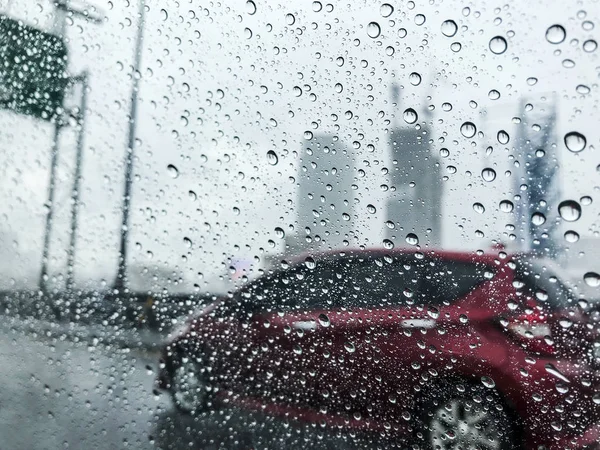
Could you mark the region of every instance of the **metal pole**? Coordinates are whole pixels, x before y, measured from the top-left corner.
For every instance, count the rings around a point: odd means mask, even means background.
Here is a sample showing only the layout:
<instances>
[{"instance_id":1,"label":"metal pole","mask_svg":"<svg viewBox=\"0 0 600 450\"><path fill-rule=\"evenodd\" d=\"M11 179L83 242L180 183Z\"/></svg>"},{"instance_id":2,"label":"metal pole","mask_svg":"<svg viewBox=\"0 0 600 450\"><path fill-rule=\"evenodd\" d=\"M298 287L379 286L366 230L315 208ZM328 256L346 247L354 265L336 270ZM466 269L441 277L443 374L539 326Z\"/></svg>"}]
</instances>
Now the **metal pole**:
<instances>
[{"instance_id":1,"label":"metal pole","mask_svg":"<svg viewBox=\"0 0 600 450\"><path fill-rule=\"evenodd\" d=\"M142 56L143 34L145 23L145 0L140 0L139 7L139 20L133 69L133 81L131 97L128 137L125 164L125 183L122 210L123 208L122 217L118 270L115 282L115 286L119 291L127 286L127 248L129 231L131 195L133 168L136 128L138 96L140 80L140 69Z\"/></svg>"},{"instance_id":2,"label":"metal pole","mask_svg":"<svg viewBox=\"0 0 600 450\"><path fill-rule=\"evenodd\" d=\"M54 125L54 139L52 144L51 157L50 177L48 193L46 223L43 248L41 274L40 273L39 287L42 292L46 293L47 286L46 285L50 240L52 229L52 225L54 213L54 197L56 181L56 171L58 160L58 156L60 135L60 131L63 125L60 118L56 118Z\"/></svg>"},{"instance_id":3,"label":"metal pole","mask_svg":"<svg viewBox=\"0 0 600 450\"><path fill-rule=\"evenodd\" d=\"M85 131L85 124L87 104L88 74L85 71L78 79L81 79L82 89L79 117L78 116L79 127L79 131L76 150L76 161L71 200L71 229L70 242L68 252L67 279L67 292L72 292L74 287L74 269L76 249L76 240L80 191L80 186L82 166Z\"/></svg>"}]
</instances>

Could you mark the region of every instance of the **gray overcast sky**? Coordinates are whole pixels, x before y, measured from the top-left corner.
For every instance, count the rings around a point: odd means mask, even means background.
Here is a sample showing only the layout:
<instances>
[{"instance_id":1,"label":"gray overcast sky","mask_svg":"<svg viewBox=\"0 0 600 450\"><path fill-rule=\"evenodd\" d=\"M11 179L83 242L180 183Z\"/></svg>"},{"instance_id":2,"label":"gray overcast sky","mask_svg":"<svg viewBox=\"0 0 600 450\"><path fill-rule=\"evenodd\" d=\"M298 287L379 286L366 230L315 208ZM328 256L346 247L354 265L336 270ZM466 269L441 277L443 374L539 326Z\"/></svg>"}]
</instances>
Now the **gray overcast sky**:
<instances>
[{"instance_id":1,"label":"gray overcast sky","mask_svg":"<svg viewBox=\"0 0 600 450\"><path fill-rule=\"evenodd\" d=\"M256 13L244 2L211 2L203 6L192 0L175 2L148 0L136 153L131 244L132 265L170 267L184 278L183 291L224 272L227 258L250 259L275 250L268 245L276 226L288 230L294 219L296 165L305 130L337 134L349 146L358 141L357 166L367 173L356 192L358 217L353 224L363 245L380 247L385 216L380 169L390 166L386 133L395 117L402 124L402 111L411 106L422 116L427 105L433 105L432 152L447 146L451 156L441 160L443 175L447 175L443 211L443 246L454 248L486 248L514 219L498 211L498 201L514 196L514 181L504 173L511 169L514 139L505 146L495 140L500 128L514 136L512 118L520 115L518 100L556 91L558 100L557 151L561 165L562 197L578 199L585 194L594 198L598 187L598 50L589 53L583 50L585 40L598 38L598 1L564 2L460 2L446 1L393 3L394 13L383 18L382 2L322 2L321 6L304 1L278 3L256 1ZM91 74L90 110L84 161L81 223L76 272L79 284L112 281L116 266L127 124L137 9L135 0L94 1L108 18L100 27L75 18L67 27L73 74L87 68ZM43 231L51 136L50 126L1 111L3 160L0 184L0 216L3 283L36 284ZM63 134L51 265L54 275L65 272L74 131L68 130ZM13 1L7 13L43 28L51 28L54 12L50 1ZM583 219L569 227L590 236L598 229L598 201L584 207ZM574 129L587 137L587 148L577 155L566 150L562 135ZM546 29L559 22L568 33L564 43L554 46L545 39ZM460 125L469 119L484 133L469 140L460 134ZM489 43L494 36L503 36L509 45L502 55L491 53ZM401 85L401 106L395 110L390 103L391 82ZM455 37L445 37L440 24L450 18L459 25ZM484 183L479 173L488 165L499 174L494 182ZM368 23L377 21L382 33L375 39L368 35ZM265 154L272 149L280 156L278 165L270 165ZM480 216L471 207L475 201L485 204L486 212ZM423 77L418 87L408 82L412 71ZM592 90L587 96L578 94L575 87L583 83ZM364 212L368 203L378 206L377 215ZM500 100L491 100L488 94L493 88L501 93ZM176 179L167 168L171 163L179 169ZM454 106L448 113L441 108L446 101ZM448 165L457 166L456 174L445 172ZM475 237L476 229L484 230L485 238ZM493 154L485 156L486 146L493 145ZM538 80L534 86L526 82L531 76ZM185 236L193 242L191 249L184 241ZM568 58L576 67L565 67ZM7 0L0 3L6 12Z\"/></svg>"}]
</instances>

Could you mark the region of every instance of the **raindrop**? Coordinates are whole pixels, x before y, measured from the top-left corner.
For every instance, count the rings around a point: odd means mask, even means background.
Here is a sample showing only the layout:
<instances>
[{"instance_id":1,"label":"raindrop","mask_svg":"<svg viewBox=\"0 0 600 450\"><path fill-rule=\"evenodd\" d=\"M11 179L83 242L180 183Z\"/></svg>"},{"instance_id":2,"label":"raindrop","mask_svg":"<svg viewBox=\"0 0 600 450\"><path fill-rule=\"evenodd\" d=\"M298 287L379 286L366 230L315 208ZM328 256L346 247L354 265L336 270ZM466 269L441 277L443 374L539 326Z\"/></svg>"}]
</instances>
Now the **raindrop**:
<instances>
[{"instance_id":1,"label":"raindrop","mask_svg":"<svg viewBox=\"0 0 600 450\"><path fill-rule=\"evenodd\" d=\"M285 238L285 231L280 227L276 227L274 231L275 231L276 236L281 239Z\"/></svg>"},{"instance_id":2,"label":"raindrop","mask_svg":"<svg viewBox=\"0 0 600 450\"><path fill-rule=\"evenodd\" d=\"M267 160L270 165L277 165L278 161L278 157L276 153L272 150L269 150L267 153Z\"/></svg>"},{"instance_id":3,"label":"raindrop","mask_svg":"<svg viewBox=\"0 0 600 450\"><path fill-rule=\"evenodd\" d=\"M484 168L482 171L481 175L485 182L490 182L496 179L496 173L494 169L490 168Z\"/></svg>"},{"instance_id":4,"label":"raindrop","mask_svg":"<svg viewBox=\"0 0 600 450\"><path fill-rule=\"evenodd\" d=\"M441 106L443 111L448 112L452 110L452 104L447 102L444 102Z\"/></svg>"},{"instance_id":5,"label":"raindrop","mask_svg":"<svg viewBox=\"0 0 600 450\"><path fill-rule=\"evenodd\" d=\"M491 389L495 387L495 383L493 379L492 378L487 376L483 376L482 378L481 376L481 381L484 386Z\"/></svg>"},{"instance_id":6,"label":"raindrop","mask_svg":"<svg viewBox=\"0 0 600 450\"><path fill-rule=\"evenodd\" d=\"M352 353L356 352L355 351L355 345L350 342L345 342L344 346L347 352Z\"/></svg>"},{"instance_id":7,"label":"raindrop","mask_svg":"<svg viewBox=\"0 0 600 450\"><path fill-rule=\"evenodd\" d=\"M485 208L481 203L477 202L473 204L473 207L474 211L480 214L482 214L485 212Z\"/></svg>"},{"instance_id":8,"label":"raindrop","mask_svg":"<svg viewBox=\"0 0 600 450\"><path fill-rule=\"evenodd\" d=\"M318 321L321 326L325 327L329 327L330 325L330 321L329 317L325 314L320 314L318 317Z\"/></svg>"},{"instance_id":9,"label":"raindrop","mask_svg":"<svg viewBox=\"0 0 600 450\"><path fill-rule=\"evenodd\" d=\"M426 20L426 19L425 15L421 14L417 14L414 20L416 25L420 26L424 24Z\"/></svg>"},{"instance_id":10,"label":"raindrop","mask_svg":"<svg viewBox=\"0 0 600 450\"><path fill-rule=\"evenodd\" d=\"M533 86L533 85L537 84L538 80L537 78L533 77L528 77L526 81L529 86Z\"/></svg>"},{"instance_id":11,"label":"raindrop","mask_svg":"<svg viewBox=\"0 0 600 450\"><path fill-rule=\"evenodd\" d=\"M563 67L567 68L571 68L575 67L575 63L573 60L569 59L566 59L562 61L562 63Z\"/></svg>"},{"instance_id":12,"label":"raindrop","mask_svg":"<svg viewBox=\"0 0 600 450\"><path fill-rule=\"evenodd\" d=\"M394 229L395 227L395 225L393 221L389 221L389 220L385 222L385 225L390 229Z\"/></svg>"},{"instance_id":13,"label":"raindrop","mask_svg":"<svg viewBox=\"0 0 600 450\"><path fill-rule=\"evenodd\" d=\"M440 156L444 158L448 157L450 155L450 151L446 148L441 148L440 151Z\"/></svg>"},{"instance_id":14,"label":"raindrop","mask_svg":"<svg viewBox=\"0 0 600 450\"><path fill-rule=\"evenodd\" d=\"M546 222L546 218L545 215L539 212L534 212L531 217L531 221L534 225L539 226L545 223Z\"/></svg>"},{"instance_id":15,"label":"raindrop","mask_svg":"<svg viewBox=\"0 0 600 450\"><path fill-rule=\"evenodd\" d=\"M370 204L368 205L367 206L367 212L371 213L369 214L373 214L377 211L375 206L371 204Z\"/></svg>"},{"instance_id":16,"label":"raindrop","mask_svg":"<svg viewBox=\"0 0 600 450\"><path fill-rule=\"evenodd\" d=\"M590 93L590 89L588 86L584 85L580 85L576 86L576 92L583 95Z\"/></svg>"},{"instance_id":17,"label":"raindrop","mask_svg":"<svg viewBox=\"0 0 600 450\"><path fill-rule=\"evenodd\" d=\"M568 222L572 222L576 221L580 218L581 214L581 206L576 201L572 200L565 200L559 204L558 209L560 215L562 219Z\"/></svg>"},{"instance_id":18,"label":"raindrop","mask_svg":"<svg viewBox=\"0 0 600 450\"><path fill-rule=\"evenodd\" d=\"M253 15L255 14L257 9L256 6L255 2L251 0L247 0L246 5L246 12L251 15Z\"/></svg>"},{"instance_id":19,"label":"raindrop","mask_svg":"<svg viewBox=\"0 0 600 450\"><path fill-rule=\"evenodd\" d=\"M549 43L556 44L560 44L565 40L566 36L566 32L563 26L556 24L549 27L546 31L546 39Z\"/></svg>"},{"instance_id":20,"label":"raindrop","mask_svg":"<svg viewBox=\"0 0 600 450\"><path fill-rule=\"evenodd\" d=\"M566 241L570 243L574 243L578 241L580 237L578 233L572 230L569 230L564 233L564 238Z\"/></svg>"},{"instance_id":21,"label":"raindrop","mask_svg":"<svg viewBox=\"0 0 600 450\"><path fill-rule=\"evenodd\" d=\"M383 244L384 248L390 250L394 248L394 245L392 241L388 239L384 239L383 242Z\"/></svg>"},{"instance_id":22,"label":"raindrop","mask_svg":"<svg viewBox=\"0 0 600 450\"><path fill-rule=\"evenodd\" d=\"M451 174L455 174L457 172L457 168L456 167L452 165L448 165L446 168L447 172Z\"/></svg>"},{"instance_id":23,"label":"raindrop","mask_svg":"<svg viewBox=\"0 0 600 450\"><path fill-rule=\"evenodd\" d=\"M296 20L294 15L290 13L287 13L285 17L287 25L291 26L294 25L295 21Z\"/></svg>"},{"instance_id":24,"label":"raindrop","mask_svg":"<svg viewBox=\"0 0 600 450\"><path fill-rule=\"evenodd\" d=\"M462 46L460 42L453 42L450 47L452 51L456 53L460 51L462 48Z\"/></svg>"},{"instance_id":25,"label":"raindrop","mask_svg":"<svg viewBox=\"0 0 600 450\"><path fill-rule=\"evenodd\" d=\"M313 1L312 5L314 13L315 12L320 12L322 9L322 3L319 1Z\"/></svg>"},{"instance_id":26,"label":"raindrop","mask_svg":"<svg viewBox=\"0 0 600 450\"><path fill-rule=\"evenodd\" d=\"M600 275L594 272L588 272L584 274L584 280L587 285L591 287L596 287L600 286Z\"/></svg>"},{"instance_id":27,"label":"raindrop","mask_svg":"<svg viewBox=\"0 0 600 450\"><path fill-rule=\"evenodd\" d=\"M589 39L591 40L586 40L583 44L583 50L589 53L592 52L593 52L597 49L597 45L598 46L596 41Z\"/></svg>"},{"instance_id":28,"label":"raindrop","mask_svg":"<svg viewBox=\"0 0 600 450\"><path fill-rule=\"evenodd\" d=\"M166 21L168 18L168 13L165 9L161 9L161 17L163 21Z\"/></svg>"},{"instance_id":29,"label":"raindrop","mask_svg":"<svg viewBox=\"0 0 600 450\"><path fill-rule=\"evenodd\" d=\"M582 196L580 199L580 203L585 206L591 205L592 203L592 198L589 196Z\"/></svg>"},{"instance_id":30,"label":"raindrop","mask_svg":"<svg viewBox=\"0 0 600 450\"><path fill-rule=\"evenodd\" d=\"M474 123L470 122L466 122L461 125L460 130L463 136L467 138L471 138L475 136L477 129Z\"/></svg>"},{"instance_id":31,"label":"raindrop","mask_svg":"<svg viewBox=\"0 0 600 450\"><path fill-rule=\"evenodd\" d=\"M489 91L488 96L491 100L496 100L500 98L500 92L494 89Z\"/></svg>"},{"instance_id":32,"label":"raindrop","mask_svg":"<svg viewBox=\"0 0 600 450\"><path fill-rule=\"evenodd\" d=\"M415 245L415 246L419 244L419 240L417 235L413 233L410 233L406 235L406 242L411 245Z\"/></svg>"},{"instance_id":33,"label":"raindrop","mask_svg":"<svg viewBox=\"0 0 600 450\"><path fill-rule=\"evenodd\" d=\"M584 135L578 132L574 131L566 134L564 138L564 141L567 148L569 150L576 153L584 150L587 144L587 141Z\"/></svg>"},{"instance_id":34,"label":"raindrop","mask_svg":"<svg viewBox=\"0 0 600 450\"><path fill-rule=\"evenodd\" d=\"M509 143L510 137L508 133L504 130L500 130L497 134L497 139L499 143L505 145Z\"/></svg>"},{"instance_id":35,"label":"raindrop","mask_svg":"<svg viewBox=\"0 0 600 450\"><path fill-rule=\"evenodd\" d=\"M499 205L499 207L502 212L509 213L513 211L514 209L514 204L509 200L502 200Z\"/></svg>"},{"instance_id":36,"label":"raindrop","mask_svg":"<svg viewBox=\"0 0 600 450\"><path fill-rule=\"evenodd\" d=\"M500 54L504 53L507 49L507 42L505 38L501 36L494 36L489 42L489 47L491 51L495 54Z\"/></svg>"},{"instance_id":37,"label":"raindrop","mask_svg":"<svg viewBox=\"0 0 600 450\"><path fill-rule=\"evenodd\" d=\"M552 375L570 384L570 380L562 373L552 364L548 362L545 366L546 371Z\"/></svg>"},{"instance_id":38,"label":"raindrop","mask_svg":"<svg viewBox=\"0 0 600 450\"><path fill-rule=\"evenodd\" d=\"M184 245L188 248L192 248L193 243L192 242L190 238L184 237L183 239Z\"/></svg>"},{"instance_id":39,"label":"raindrop","mask_svg":"<svg viewBox=\"0 0 600 450\"><path fill-rule=\"evenodd\" d=\"M307 257L304 262L306 267L310 269L314 269L316 267L316 263L314 259L311 257Z\"/></svg>"},{"instance_id":40,"label":"raindrop","mask_svg":"<svg viewBox=\"0 0 600 450\"><path fill-rule=\"evenodd\" d=\"M403 117L406 123L410 124L414 124L418 119L418 116L415 110L411 108L407 108L403 113Z\"/></svg>"},{"instance_id":41,"label":"raindrop","mask_svg":"<svg viewBox=\"0 0 600 450\"><path fill-rule=\"evenodd\" d=\"M420 84L422 79L421 78L420 74L415 72L412 72L409 76L409 82L414 86L416 86Z\"/></svg>"},{"instance_id":42,"label":"raindrop","mask_svg":"<svg viewBox=\"0 0 600 450\"><path fill-rule=\"evenodd\" d=\"M302 94L302 89L298 86L294 86L293 89L293 93L296 97L300 97Z\"/></svg>"},{"instance_id":43,"label":"raindrop","mask_svg":"<svg viewBox=\"0 0 600 450\"><path fill-rule=\"evenodd\" d=\"M380 14L383 15L381 16L386 18L389 17L394 11L394 10L393 6L387 3L385 3L380 6Z\"/></svg>"},{"instance_id":44,"label":"raindrop","mask_svg":"<svg viewBox=\"0 0 600 450\"><path fill-rule=\"evenodd\" d=\"M367 32L368 36L374 39L380 36L381 30L380 25L376 22L370 22L367 27Z\"/></svg>"},{"instance_id":45,"label":"raindrop","mask_svg":"<svg viewBox=\"0 0 600 450\"><path fill-rule=\"evenodd\" d=\"M170 163L167 167L167 170L170 176L175 179L178 178L179 174L177 167L171 164Z\"/></svg>"},{"instance_id":46,"label":"raindrop","mask_svg":"<svg viewBox=\"0 0 600 450\"><path fill-rule=\"evenodd\" d=\"M251 29L249 28L245 28L244 31L244 35L246 39L251 39L253 34Z\"/></svg>"},{"instance_id":47,"label":"raindrop","mask_svg":"<svg viewBox=\"0 0 600 450\"><path fill-rule=\"evenodd\" d=\"M453 37L457 32L458 28L456 22L452 20L447 20L442 23L441 27L441 31L444 36L449 37Z\"/></svg>"}]
</instances>

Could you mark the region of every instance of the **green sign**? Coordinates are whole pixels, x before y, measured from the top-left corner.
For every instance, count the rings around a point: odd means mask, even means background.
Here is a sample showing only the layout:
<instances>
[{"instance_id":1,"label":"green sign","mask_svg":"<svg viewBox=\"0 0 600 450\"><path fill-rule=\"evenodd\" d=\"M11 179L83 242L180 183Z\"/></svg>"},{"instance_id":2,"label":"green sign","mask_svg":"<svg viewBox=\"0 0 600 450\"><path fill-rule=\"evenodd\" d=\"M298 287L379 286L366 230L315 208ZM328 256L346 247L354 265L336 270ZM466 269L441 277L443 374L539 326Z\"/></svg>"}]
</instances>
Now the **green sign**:
<instances>
[{"instance_id":1,"label":"green sign","mask_svg":"<svg viewBox=\"0 0 600 450\"><path fill-rule=\"evenodd\" d=\"M66 45L62 37L41 31L14 19L0 15L0 108L8 109L23 114L46 120L51 120L57 116L57 110L62 107L64 97L68 82L67 67L68 58Z\"/></svg>"}]
</instances>

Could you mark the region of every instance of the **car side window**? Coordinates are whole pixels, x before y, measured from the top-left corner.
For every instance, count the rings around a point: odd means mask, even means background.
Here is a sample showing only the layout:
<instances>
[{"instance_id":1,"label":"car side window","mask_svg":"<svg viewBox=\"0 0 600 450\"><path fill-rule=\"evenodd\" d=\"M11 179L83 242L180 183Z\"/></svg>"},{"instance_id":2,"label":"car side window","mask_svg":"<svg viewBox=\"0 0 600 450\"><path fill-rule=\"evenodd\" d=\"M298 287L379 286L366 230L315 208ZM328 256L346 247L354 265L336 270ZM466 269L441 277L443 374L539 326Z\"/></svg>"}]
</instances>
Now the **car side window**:
<instances>
[{"instance_id":1,"label":"car side window","mask_svg":"<svg viewBox=\"0 0 600 450\"><path fill-rule=\"evenodd\" d=\"M421 268L422 274L420 286L420 303L432 306L439 306L448 305L462 298L475 289L486 280L486 272L490 272L490 269L482 265L463 261L446 260L438 258L428 257L424 257Z\"/></svg>"}]
</instances>

